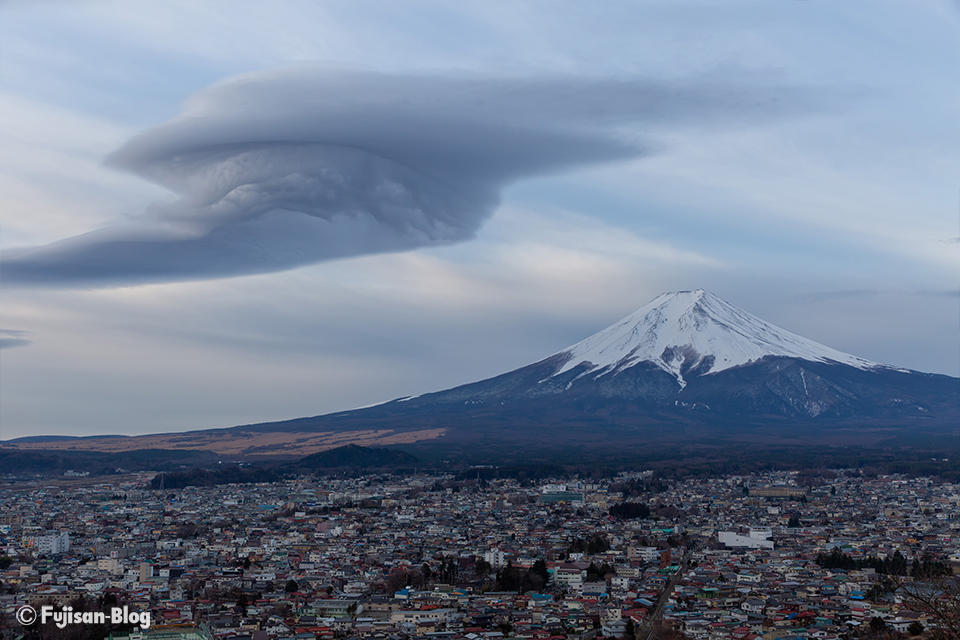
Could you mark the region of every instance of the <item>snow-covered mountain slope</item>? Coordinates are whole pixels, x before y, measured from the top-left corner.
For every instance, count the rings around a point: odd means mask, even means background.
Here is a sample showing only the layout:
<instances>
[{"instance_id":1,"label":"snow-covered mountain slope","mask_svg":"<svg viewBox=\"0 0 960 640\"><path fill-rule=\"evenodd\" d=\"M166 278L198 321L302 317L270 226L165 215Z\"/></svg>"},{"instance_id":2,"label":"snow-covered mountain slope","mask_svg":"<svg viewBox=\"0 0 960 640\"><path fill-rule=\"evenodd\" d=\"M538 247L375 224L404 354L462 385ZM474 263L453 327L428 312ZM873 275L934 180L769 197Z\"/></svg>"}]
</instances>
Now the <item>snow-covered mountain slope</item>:
<instances>
[{"instance_id":1,"label":"snow-covered mountain slope","mask_svg":"<svg viewBox=\"0 0 960 640\"><path fill-rule=\"evenodd\" d=\"M445 433L439 440L473 446L491 446L539 455L540 448L571 445L623 447L631 443L644 446L658 442L691 442L700 437L741 440L809 438L811 442L834 442L831 438L851 437L856 441L869 430L877 439L925 434L935 438L954 432L960 421L960 379L885 366L832 349L757 318L701 290L664 294L618 323L554 355L503 374L448 389L405 398L362 409L277 423L250 426L243 429L298 432L310 431L389 430Z\"/></svg>"},{"instance_id":2,"label":"snow-covered mountain slope","mask_svg":"<svg viewBox=\"0 0 960 640\"><path fill-rule=\"evenodd\" d=\"M687 385L683 375L715 373L759 360L766 356L791 357L815 362L843 364L866 370L889 367L835 350L764 321L728 303L711 293L699 289L662 294L642 308L606 329L552 356L565 359L565 364L553 375L558 375L581 365L588 365L587 374L600 376L617 373L643 362L650 362L675 377L682 387Z\"/></svg>"}]
</instances>

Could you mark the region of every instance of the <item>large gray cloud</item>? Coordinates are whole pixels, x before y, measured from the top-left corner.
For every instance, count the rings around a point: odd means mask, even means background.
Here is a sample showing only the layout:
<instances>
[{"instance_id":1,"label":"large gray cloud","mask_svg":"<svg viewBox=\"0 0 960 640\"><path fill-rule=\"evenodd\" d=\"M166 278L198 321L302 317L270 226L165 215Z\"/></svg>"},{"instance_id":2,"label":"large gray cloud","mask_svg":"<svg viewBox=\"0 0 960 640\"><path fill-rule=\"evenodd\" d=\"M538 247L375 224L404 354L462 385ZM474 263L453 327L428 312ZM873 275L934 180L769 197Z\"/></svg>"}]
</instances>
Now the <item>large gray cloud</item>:
<instances>
[{"instance_id":1,"label":"large gray cloud","mask_svg":"<svg viewBox=\"0 0 960 640\"><path fill-rule=\"evenodd\" d=\"M664 127L730 125L809 108L808 93L755 77L672 80L621 80L575 77L507 78L398 75L318 69L294 69L245 75L208 88L188 100L179 116L135 137L107 158L107 165L136 174L171 190L179 198L154 204L132 220L43 246L6 250L0 270L4 284L83 286L214 278L282 270L331 259L469 240L497 207L503 187L516 180L588 164L635 158L652 152L656 132Z\"/></svg>"}]
</instances>

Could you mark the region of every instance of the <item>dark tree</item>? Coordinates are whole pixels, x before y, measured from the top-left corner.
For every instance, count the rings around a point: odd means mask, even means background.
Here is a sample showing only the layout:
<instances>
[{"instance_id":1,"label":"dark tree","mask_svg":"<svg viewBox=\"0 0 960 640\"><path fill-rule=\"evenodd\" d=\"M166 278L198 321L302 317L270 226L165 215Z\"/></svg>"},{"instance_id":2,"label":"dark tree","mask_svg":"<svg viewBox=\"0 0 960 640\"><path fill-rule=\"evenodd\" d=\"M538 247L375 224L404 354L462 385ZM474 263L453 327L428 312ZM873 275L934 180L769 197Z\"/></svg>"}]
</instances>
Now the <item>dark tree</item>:
<instances>
[{"instance_id":1,"label":"dark tree","mask_svg":"<svg viewBox=\"0 0 960 640\"><path fill-rule=\"evenodd\" d=\"M646 504L637 502L624 502L613 505L609 509L609 514L619 519L645 519L649 517L650 513L650 509Z\"/></svg>"},{"instance_id":2,"label":"dark tree","mask_svg":"<svg viewBox=\"0 0 960 640\"><path fill-rule=\"evenodd\" d=\"M598 567L595 563L591 563L587 570L587 575L586 579L589 581L602 581L607 573L611 573L615 570L609 565L604 563Z\"/></svg>"},{"instance_id":3,"label":"dark tree","mask_svg":"<svg viewBox=\"0 0 960 640\"><path fill-rule=\"evenodd\" d=\"M932 619L946 638L960 638L960 579L954 576L938 576L910 582L906 582L898 577L892 578L905 603L912 609L925 614Z\"/></svg>"},{"instance_id":4,"label":"dark tree","mask_svg":"<svg viewBox=\"0 0 960 640\"><path fill-rule=\"evenodd\" d=\"M898 549L893 556L886 559L884 563L886 569L885 573L900 576L907 575L907 560Z\"/></svg>"},{"instance_id":5,"label":"dark tree","mask_svg":"<svg viewBox=\"0 0 960 640\"><path fill-rule=\"evenodd\" d=\"M591 555L605 552L610 549L610 544L604 536L597 534L589 541L586 552Z\"/></svg>"},{"instance_id":6,"label":"dark tree","mask_svg":"<svg viewBox=\"0 0 960 640\"><path fill-rule=\"evenodd\" d=\"M538 559L531 568L530 571L532 574L539 575L546 584L549 580L549 574L546 563L543 559Z\"/></svg>"},{"instance_id":7,"label":"dark tree","mask_svg":"<svg viewBox=\"0 0 960 640\"><path fill-rule=\"evenodd\" d=\"M520 588L522 577L521 571L513 566L511 562L508 561L507 565L497 572L497 588L501 591L518 591Z\"/></svg>"},{"instance_id":8,"label":"dark tree","mask_svg":"<svg viewBox=\"0 0 960 640\"><path fill-rule=\"evenodd\" d=\"M482 558L478 558L475 563L474 567L474 571L475 575L479 578L484 578L490 574L492 568L491 564Z\"/></svg>"}]
</instances>

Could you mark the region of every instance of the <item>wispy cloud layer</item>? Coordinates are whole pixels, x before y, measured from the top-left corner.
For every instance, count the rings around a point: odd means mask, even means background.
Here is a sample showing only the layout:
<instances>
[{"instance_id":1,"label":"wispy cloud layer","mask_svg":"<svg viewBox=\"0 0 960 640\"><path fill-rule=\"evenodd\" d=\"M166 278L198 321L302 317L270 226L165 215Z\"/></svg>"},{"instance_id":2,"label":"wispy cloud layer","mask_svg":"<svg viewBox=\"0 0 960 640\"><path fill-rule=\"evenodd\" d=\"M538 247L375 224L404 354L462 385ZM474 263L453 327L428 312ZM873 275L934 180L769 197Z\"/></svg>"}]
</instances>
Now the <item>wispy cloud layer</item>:
<instances>
[{"instance_id":1,"label":"wispy cloud layer","mask_svg":"<svg viewBox=\"0 0 960 640\"><path fill-rule=\"evenodd\" d=\"M518 180L589 164L634 158L653 153L656 132L673 126L731 125L812 107L806 93L765 79L700 77L683 80L616 80L577 77L507 78L398 75L307 68L247 74L211 87L189 99L179 117L136 136L107 158L108 165L130 172L173 191L177 198L154 204L126 222L39 247L7 250L2 263L3 282L10 285L97 286L214 278L284 270L320 261L470 240L499 204L502 187Z\"/></svg>"},{"instance_id":2,"label":"wispy cloud layer","mask_svg":"<svg viewBox=\"0 0 960 640\"><path fill-rule=\"evenodd\" d=\"M885 295L904 296L920 296L938 298L960 297L960 291L953 289L929 290L915 290L909 291L895 290L864 289L858 290L824 291L795 296L791 300L803 303L817 303L858 299Z\"/></svg>"},{"instance_id":3,"label":"wispy cloud layer","mask_svg":"<svg viewBox=\"0 0 960 640\"><path fill-rule=\"evenodd\" d=\"M26 346L32 343L32 341L25 337L31 332L19 330L8 330L0 329L0 349L5 349L17 347Z\"/></svg>"}]
</instances>

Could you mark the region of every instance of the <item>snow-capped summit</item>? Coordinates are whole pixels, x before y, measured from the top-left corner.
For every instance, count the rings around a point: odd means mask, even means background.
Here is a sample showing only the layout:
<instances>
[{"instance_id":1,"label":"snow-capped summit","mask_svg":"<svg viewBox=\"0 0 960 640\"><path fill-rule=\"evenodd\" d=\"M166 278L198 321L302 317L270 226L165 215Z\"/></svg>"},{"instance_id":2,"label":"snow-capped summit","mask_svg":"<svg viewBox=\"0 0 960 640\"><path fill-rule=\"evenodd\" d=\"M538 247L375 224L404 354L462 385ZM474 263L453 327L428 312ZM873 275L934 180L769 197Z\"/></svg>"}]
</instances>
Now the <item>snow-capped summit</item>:
<instances>
[{"instance_id":1,"label":"snow-capped summit","mask_svg":"<svg viewBox=\"0 0 960 640\"><path fill-rule=\"evenodd\" d=\"M833 349L764 321L701 289L662 294L640 309L617 323L554 355L568 359L555 376L581 365L587 365L594 377L615 373L643 362L650 362L675 377L682 387L686 386L685 374L695 371L699 375L714 373L756 361L766 356L791 357L814 362L845 364L864 370L887 367Z\"/></svg>"},{"instance_id":2,"label":"snow-capped summit","mask_svg":"<svg viewBox=\"0 0 960 640\"><path fill-rule=\"evenodd\" d=\"M464 456L492 446L498 455L543 457L545 450L562 449L564 457L582 447L606 448L620 455L629 448L671 443L685 446L698 442L764 442L857 443L899 437L941 437L953 433L960 422L960 379L884 366L830 348L759 319L702 290L666 293L607 329L537 362L479 381L361 409L244 428L244 434L252 430L387 433L393 430L408 443L421 438L436 438L437 444L463 446Z\"/></svg>"},{"instance_id":3,"label":"snow-capped summit","mask_svg":"<svg viewBox=\"0 0 960 640\"><path fill-rule=\"evenodd\" d=\"M827 347L756 318L709 293L700 290L666 293L612 326L552 356L502 374L460 386L348 411L278 422L234 427L229 446L241 440L252 443L241 455L260 456L272 451L293 452L303 441L372 444L414 443L440 457L463 461L474 459L519 462L578 459L588 449L625 461L635 452L661 446L697 457L702 444L715 451L717 446L751 443L766 445L932 442L932 450L945 450L960 421L960 378L883 366ZM210 443L217 430L194 432ZM250 435L267 432L272 436L257 443Z\"/></svg>"}]
</instances>

